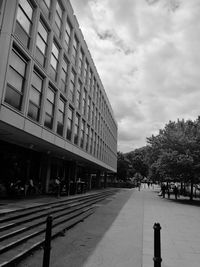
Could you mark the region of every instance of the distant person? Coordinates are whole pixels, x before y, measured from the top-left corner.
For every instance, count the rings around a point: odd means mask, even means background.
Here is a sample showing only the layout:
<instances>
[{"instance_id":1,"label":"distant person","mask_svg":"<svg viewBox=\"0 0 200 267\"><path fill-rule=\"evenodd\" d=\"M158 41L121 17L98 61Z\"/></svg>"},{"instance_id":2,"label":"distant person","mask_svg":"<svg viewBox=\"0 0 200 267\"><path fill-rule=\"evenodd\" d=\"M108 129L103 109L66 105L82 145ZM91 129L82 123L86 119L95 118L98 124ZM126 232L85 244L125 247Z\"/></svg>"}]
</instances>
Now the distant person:
<instances>
[{"instance_id":1,"label":"distant person","mask_svg":"<svg viewBox=\"0 0 200 267\"><path fill-rule=\"evenodd\" d=\"M60 189L61 183L59 177L57 177L57 179L56 177L54 181L55 187L55 193L57 198L61 197L60 196Z\"/></svg>"},{"instance_id":2,"label":"distant person","mask_svg":"<svg viewBox=\"0 0 200 267\"><path fill-rule=\"evenodd\" d=\"M139 181L137 185L138 185L138 191L140 191L141 183Z\"/></svg>"},{"instance_id":3,"label":"distant person","mask_svg":"<svg viewBox=\"0 0 200 267\"><path fill-rule=\"evenodd\" d=\"M161 189L163 199L164 198L165 198L166 191L166 187L165 184L162 184Z\"/></svg>"},{"instance_id":4,"label":"distant person","mask_svg":"<svg viewBox=\"0 0 200 267\"><path fill-rule=\"evenodd\" d=\"M31 195L35 193L35 188L34 184L33 179L29 179L28 187L27 192L28 195Z\"/></svg>"},{"instance_id":5,"label":"distant person","mask_svg":"<svg viewBox=\"0 0 200 267\"><path fill-rule=\"evenodd\" d=\"M167 191L168 199L170 199L170 192L171 194L170 190L170 186L168 186Z\"/></svg>"},{"instance_id":6,"label":"distant person","mask_svg":"<svg viewBox=\"0 0 200 267\"><path fill-rule=\"evenodd\" d=\"M176 184L174 188L173 192L174 191L175 198L177 201L177 198L179 193L177 185Z\"/></svg>"}]
</instances>

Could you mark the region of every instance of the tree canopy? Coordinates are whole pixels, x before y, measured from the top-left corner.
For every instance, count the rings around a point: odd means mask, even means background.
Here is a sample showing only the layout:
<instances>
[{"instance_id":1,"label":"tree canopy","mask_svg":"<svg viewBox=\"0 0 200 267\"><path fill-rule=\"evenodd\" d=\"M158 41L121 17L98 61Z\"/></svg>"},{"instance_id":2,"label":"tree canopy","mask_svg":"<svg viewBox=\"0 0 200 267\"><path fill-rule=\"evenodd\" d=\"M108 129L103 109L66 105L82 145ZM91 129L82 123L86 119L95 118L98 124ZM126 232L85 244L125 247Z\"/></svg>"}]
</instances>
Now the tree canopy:
<instances>
[{"instance_id":1,"label":"tree canopy","mask_svg":"<svg viewBox=\"0 0 200 267\"><path fill-rule=\"evenodd\" d=\"M135 150L125 154L125 158L129 160L132 166L132 170L129 174L139 173L143 176L148 176L152 180L168 181L171 180L183 182L191 182L191 188L193 188L193 184L199 182L200 170L200 116L195 120L178 120L175 122L169 121L164 128L159 131L158 135L153 135L147 138L147 146ZM191 192L191 199L193 195L193 192Z\"/></svg>"}]
</instances>

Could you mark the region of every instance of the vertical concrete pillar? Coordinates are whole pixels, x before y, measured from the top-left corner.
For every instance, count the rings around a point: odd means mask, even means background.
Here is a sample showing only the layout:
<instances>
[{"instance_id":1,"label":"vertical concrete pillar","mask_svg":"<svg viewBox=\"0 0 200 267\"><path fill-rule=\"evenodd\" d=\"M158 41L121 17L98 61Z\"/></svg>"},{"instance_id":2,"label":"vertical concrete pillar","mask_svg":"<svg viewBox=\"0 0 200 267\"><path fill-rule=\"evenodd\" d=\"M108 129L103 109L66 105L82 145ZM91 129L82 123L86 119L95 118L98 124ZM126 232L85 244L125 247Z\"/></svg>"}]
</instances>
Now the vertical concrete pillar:
<instances>
[{"instance_id":1,"label":"vertical concrete pillar","mask_svg":"<svg viewBox=\"0 0 200 267\"><path fill-rule=\"evenodd\" d=\"M101 173L98 169L96 176L96 186L97 188L101 188Z\"/></svg>"},{"instance_id":2,"label":"vertical concrete pillar","mask_svg":"<svg viewBox=\"0 0 200 267\"><path fill-rule=\"evenodd\" d=\"M45 187L45 192L46 194L49 190L49 186L51 171L51 160L49 157L47 161L46 172Z\"/></svg>"},{"instance_id":3,"label":"vertical concrete pillar","mask_svg":"<svg viewBox=\"0 0 200 267\"><path fill-rule=\"evenodd\" d=\"M88 190L91 190L92 188L92 177L91 173L88 173Z\"/></svg>"}]
</instances>

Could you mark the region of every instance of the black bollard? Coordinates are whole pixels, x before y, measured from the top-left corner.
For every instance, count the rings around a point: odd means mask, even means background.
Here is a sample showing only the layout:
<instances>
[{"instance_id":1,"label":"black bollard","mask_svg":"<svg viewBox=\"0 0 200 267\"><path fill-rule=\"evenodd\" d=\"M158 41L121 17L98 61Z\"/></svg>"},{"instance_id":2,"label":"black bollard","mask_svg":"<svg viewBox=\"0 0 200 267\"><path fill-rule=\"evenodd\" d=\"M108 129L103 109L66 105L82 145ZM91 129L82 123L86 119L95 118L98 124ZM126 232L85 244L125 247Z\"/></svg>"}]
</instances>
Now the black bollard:
<instances>
[{"instance_id":1,"label":"black bollard","mask_svg":"<svg viewBox=\"0 0 200 267\"><path fill-rule=\"evenodd\" d=\"M161 227L159 223L155 223L153 227L154 231L154 259L153 257L154 263L154 267L161 267L162 258L161 257L161 246L160 233Z\"/></svg>"},{"instance_id":2,"label":"black bollard","mask_svg":"<svg viewBox=\"0 0 200 267\"><path fill-rule=\"evenodd\" d=\"M43 267L49 267L50 261L50 256L51 244L51 240L52 224L52 216L48 216L46 222L46 230L45 239L44 248L43 263Z\"/></svg>"}]
</instances>

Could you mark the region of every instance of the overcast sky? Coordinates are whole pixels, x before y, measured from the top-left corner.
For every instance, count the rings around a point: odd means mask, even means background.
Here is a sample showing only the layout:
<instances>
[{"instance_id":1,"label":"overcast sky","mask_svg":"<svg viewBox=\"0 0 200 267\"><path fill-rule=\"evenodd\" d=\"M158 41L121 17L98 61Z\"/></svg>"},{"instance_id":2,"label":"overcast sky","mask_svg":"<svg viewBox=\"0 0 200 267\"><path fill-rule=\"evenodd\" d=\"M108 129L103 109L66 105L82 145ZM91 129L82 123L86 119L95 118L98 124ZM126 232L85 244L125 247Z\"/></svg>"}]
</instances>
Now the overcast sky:
<instances>
[{"instance_id":1,"label":"overcast sky","mask_svg":"<svg viewBox=\"0 0 200 267\"><path fill-rule=\"evenodd\" d=\"M118 125L118 151L127 152L146 145L146 137L156 134L170 120L175 121L179 118L195 120L200 113L200 0L71 0L73 8L101 79L113 109Z\"/></svg>"}]
</instances>

